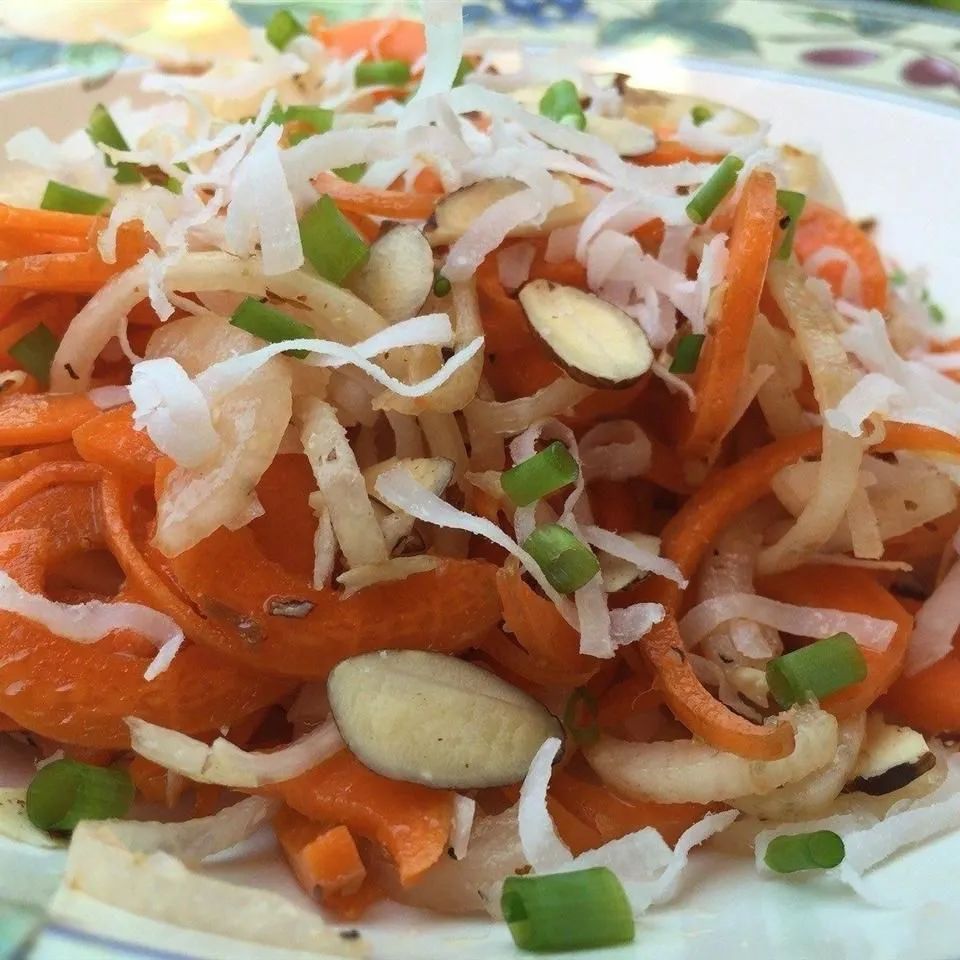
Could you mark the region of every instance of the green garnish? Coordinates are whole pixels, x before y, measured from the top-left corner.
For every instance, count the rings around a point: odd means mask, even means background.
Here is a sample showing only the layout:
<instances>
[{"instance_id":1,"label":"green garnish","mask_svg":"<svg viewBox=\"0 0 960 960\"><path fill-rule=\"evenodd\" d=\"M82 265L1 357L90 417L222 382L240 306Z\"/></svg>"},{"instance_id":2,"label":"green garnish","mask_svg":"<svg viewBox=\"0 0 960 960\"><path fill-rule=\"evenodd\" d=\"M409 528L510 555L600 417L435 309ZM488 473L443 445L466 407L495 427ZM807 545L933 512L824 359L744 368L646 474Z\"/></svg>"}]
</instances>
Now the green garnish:
<instances>
[{"instance_id":1,"label":"green garnish","mask_svg":"<svg viewBox=\"0 0 960 960\"><path fill-rule=\"evenodd\" d=\"M410 66L405 60L383 60L360 63L355 67L355 82L357 86L383 85L402 86L410 81Z\"/></svg>"},{"instance_id":2,"label":"green garnish","mask_svg":"<svg viewBox=\"0 0 960 960\"><path fill-rule=\"evenodd\" d=\"M461 86L468 75L473 72L475 68L472 62L466 57L461 57L459 65L453 81L453 87Z\"/></svg>"},{"instance_id":3,"label":"green garnish","mask_svg":"<svg viewBox=\"0 0 960 960\"><path fill-rule=\"evenodd\" d=\"M452 286L450 281L437 270L435 276L433 287L433 292L436 297L445 297L451 292Z\"/></svg>"},{"instance_id":4,"label":"green garnish","mask_svg":"<svg viewBox=\"0 0 960 960\"><path fill-rule=\"evenodd\" d=\"M8 350L9 355L25 370L39 381L44 386L48 386L51 364L60 342L47 326L41 323L14 343Z\"/></svg>"},{"instance_id":5,"label":"green garnish","mask_svg":"<svg viewBox=\"0 0 960 960\"><path fill-rule=\"evenodd\" d=\"M850 633L841 632L770 660L766 667L766 678L771 692L778 704L785 709L795 704L823 698L841 689L863 680L867 674L866 660Z\"/></svg>"},{"instance_id":6,"label":"green garnish","mask_svg":"<svg viewBox=\"0 0 960 960\"><path fill-rule=\"evenodd\" d=\"M824 830L808 833L779 836L770 841L764 856L764 863L772 870L778 873L788 873L813 869L829 869L837 866L844 860L845 850L842 838L833 831Z\"/></svg>"},{"instance_id":7,"label":"green garnish","mask_svg":"<svg viewBox=\"0 0 960 960\"><path fill-rule=\"evenodd\" d=\"M733 189L740 171L743 167L743 160L732 154L724 158L710 177L693 196L687 205L686 212L691 221L697 224L705 223L728 193Z\"/></svg>"},{"instance_id":8,"label":"green garnish","mask_svg":"<svg viewBox=\"0 0 960 960\"><path fill-rule=\"evenodd\" d=\"M635 935L635 926L630 903L616 875L604 866L591 869L539 876L510 876L504 882L501 897L501 909L515 944L521 949L537 952L569 951L594 948L631 942Z\"/></svg>"},{"instance_id":9,"label":"green garnish","mask_svg":"<svg viewBox=\"0 0 960 960\"><path fill-rule=\"evenodd\" d=\"M542 450L502 473L501 484L503 490L516 506L526 506L576 481L579 474L579 465L562 442L554 441Z\"/></svg>"},{"instance_id":10,"label":"green garnish","mask_svg":"<svg viewBox=\"0 0 960 960\"><path fill-rule=\"evenodd\" d=\"M596 697L585 687L581 686L574 689L567 702L563 716L563 724L577 743L581 745L588 745L596 742L599 737L600 729L597 720L598 703ZM581 703L586 709L592 718L588 724L581 724L578 717Z\"/></svg>"},{"instance_id":11,"label":"green garnish","mask_svg":"<svg viewBox=\"0 0 960 960\"><path fill-rule=\"evenodd\" d=\"M282 50L297 36L306 32L304 28L296 18L288 10L279 10L271 17L265 28L267 40L278 50Z\"/></svg>"},{"instance_id":12,"label":"green garnish","mask_svg":"<svg viewBox=\"0 0 960 960\"><path fill-rule=\"evenodd\" d=\"M300 219L300 234L304 255L320 276L339 286L352 271L364 263L369 255L369 246L339 210L334 202L328 195L323 195Z\"/></svg>"},{"instance_id":13,"label":"green garnish","mask_svg":"<svg viewBox=\"0 0 960 960\"><path fill-rule=\"evenodd\" d=\"M274 308L252 297L248 297L236 308L231 317L230 323L270 343L276 343L296 339L315 338L316 334L313 328ZM289 350L288 355L300 358L307 356L308 350Z\"/></svg>"},{"instance_id":14,"label":"green garnish","mask_svg":"<svg viewBox=\"0 0 960 960\"><path fill-rule=\"evenodd\" d=\"M792 251L795 231L806 202L806 196L799 192L783 190L777 190L776 195L777 205L783 210L789 221L784 228L784 236L776 255L776 259L783 260L787 259Z\"/></svg>"},{"instance_id":15,"label":"green garnish","mask_svg":"<svg viewBox=\"0 0 960 960\"><path fill-rule=\"evenodd\" d=\"M121 817L127 812L134 798L135 790L130 777L125 771L99 767L62 758L43 767L34 776L28 787L26 795L26 810L29 821L42 830L70 831L82 820L97 820Z\"/></svg>"},{"instance_id":16,"label":"green garnish","mask_svg":"<svg viewBox=\"0 0 960 960\"><path fill-rule=\"evenodd\" d=\"M98 145L103 145L115 150L128 151L129 146L106 107L102 104L97 104L91 113L88 123L87 132L93 142ZM142 177L135 164L128 162L115 163L107 157L106 161L109 166L116 168L115 181L120 184L129 184L141 182Z\"/></svg>"},{"instance_id":17,"label":"green garnish","mask_svg":"<svg viewBox=\"0 0 960 960\"><path fill-rule=\"evenodd\" d=\"M691 117L695 126L699 126L711 119L714 115L713 111L709 108L703 105L696 105L691 108Z\"/></svg>"},{"instance_id":18,"label":"green garnish","mask_svg":"<svg viewBox=\"0 0 960 960\"><path fill-rule=\"evenodd\" d=\"M593 552L565 527L555 523L538 526L527 538L522 545L540 567L551 586L560 593L569 594L581 588L599 573L599 563Z\"/></svg>"},{"instance_id":19,"label":"green garnish","mask_svg":"<svg viewBox=\"0 0 960 960\"><path fill-rule=\"evenodd\" d=\"M93 215L100 213L109 202L107 197L94 194L72 187L57 181L51 180L46 187L40 205L41 209Z\"/></svg>"},{"instance_id":20,"label":"green garnish","mask_svg":"<svg viewBox=\"0 0 960 960\"><path fill-rule=\"evenodd\" d=\"M586 118L583 112L578 91L575 85L569 80L559 80L550 85L544 93L539 103L539 110L540 114L559 123L572 126L581 131L586 128Z\"/></svg>"},{"instance_id":21,"label":"green garnish","mask_svg":"<svg viewBox=\"0 0 960 960\"><path fill-rule=\"evenodd\" d=\"M675 355L669 368L669 372L675 374L689 374L695 371L705 338L705 334L686 334L681 337L677 344Z\"/></svg>"},{"instance_id":22,"label":"green garnish","mask_svg":"<svg viewBox=\"0 0 960 960\"><path fill-rule=\"evenodd\" d=\"M339 168L335 168L332 172L342 179L352 183L357 183L362 177L366 171L367 165L361 162Z\"/></svg>"}]
</instances>

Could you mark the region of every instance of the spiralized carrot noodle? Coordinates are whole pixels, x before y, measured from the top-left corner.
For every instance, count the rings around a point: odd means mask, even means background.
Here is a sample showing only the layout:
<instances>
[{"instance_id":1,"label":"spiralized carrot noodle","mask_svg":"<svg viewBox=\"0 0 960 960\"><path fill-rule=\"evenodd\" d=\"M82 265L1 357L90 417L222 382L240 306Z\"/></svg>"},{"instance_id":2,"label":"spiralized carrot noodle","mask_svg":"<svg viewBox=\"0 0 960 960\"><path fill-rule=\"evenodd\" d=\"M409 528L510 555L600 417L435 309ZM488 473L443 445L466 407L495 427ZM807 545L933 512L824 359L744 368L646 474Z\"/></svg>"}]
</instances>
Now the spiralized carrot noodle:
<instances>
[{"instance_id":1,"label":"spiralized carrot noodle","mask_svg":"<svg viewBox=\"0 0 960 960\"><path fill-rule=\"evenodd\" d=\"M448 913L483 911L506 877L593 865L618 871L636 914L670 897L693 848L737 815L762 815L767 836L842 811L848 881L903 844L958 826L955 748L934 755L922 738L960 731L960 601L952 587L960 569L960 389L948 368L935 292L888 264L868 230L847 216L818 157L766 143L767 120L685 96L644 92L564 65L572 80L551 87L527 64L515 73L477 38L464 45L460 3L424 0L424 23L400 18L301 24L280 10L247 57L143 78L153 106L104 104L62 145L33 130L16 133L6 150L52 182L25 205L0 204L0 733L52 755L123 771L139 798L192 814L175 823L83 825L67 866L72 887L125 908L146 882L150 915L217 931L222 885L191 870L269 822L298 881L328 912L352 922L385 897ZM355 945L289 905L281 943L349 954ZM247 891L232 889L229 931L261 945L281 936ZM115 858L117 876L95 872L94 851ZM824 638L824 623L851 629L852 639ZM255 795L233 807L224 784Z\"/></svg>"}]
</instances>

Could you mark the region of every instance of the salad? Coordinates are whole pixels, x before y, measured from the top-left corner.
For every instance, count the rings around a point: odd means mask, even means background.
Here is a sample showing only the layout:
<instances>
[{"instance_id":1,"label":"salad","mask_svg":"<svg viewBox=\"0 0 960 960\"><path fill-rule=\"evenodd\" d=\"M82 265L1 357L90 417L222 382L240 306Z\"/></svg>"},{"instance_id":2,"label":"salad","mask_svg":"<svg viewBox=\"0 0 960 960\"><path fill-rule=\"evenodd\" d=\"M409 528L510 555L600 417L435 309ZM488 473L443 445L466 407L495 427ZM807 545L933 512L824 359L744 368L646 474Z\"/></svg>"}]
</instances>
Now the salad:
<instances>
[{"instance_id":1,"label":"salad","mask_svg":"<svg viewBox=\"0 0 960 960\"><path fill-rule=\"evenodd\" d=\"M302 22L283 10L249 37L249 52L193 70L144 73L144 102L100 103L63 142L33 126L5 143L14 165L0 210L0 728L37 761L30 784L0 796L0 831L28 843L70 846L54 914L79 894L149 918L262 944L347 955L364 952L363 914L386 898L441 913L491 913L525 950L591 948L633 939L636 916L675 895L696 847L715 836L771 874L825 872L873 899L869 871L898 850L960 826L960 763L948 737L960 728L958 504L960 449L960 351L919 274L907 274L877 249L874 223L853 221L817 156L768 141L768 124L703 98L635 88L626 76L586 72L559 57L516 57L464 35L459 3L424 0L424 21ZM202 862L267 828L319 910L208 875Z\"/></svg>"}]
</instances>

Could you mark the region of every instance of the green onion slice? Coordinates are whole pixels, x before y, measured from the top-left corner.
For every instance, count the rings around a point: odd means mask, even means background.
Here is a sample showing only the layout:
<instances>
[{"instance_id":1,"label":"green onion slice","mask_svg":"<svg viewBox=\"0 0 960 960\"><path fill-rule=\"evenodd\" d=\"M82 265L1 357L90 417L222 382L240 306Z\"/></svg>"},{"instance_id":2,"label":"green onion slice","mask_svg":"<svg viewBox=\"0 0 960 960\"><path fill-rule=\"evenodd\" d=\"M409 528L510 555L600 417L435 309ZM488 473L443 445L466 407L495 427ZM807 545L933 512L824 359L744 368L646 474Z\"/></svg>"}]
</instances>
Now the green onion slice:
<instances>
[{"instance_id":1,"label":"green onion slice","mask_svg":"<svg viewBox=\"0 0 960 960\"><path fill-rule=\"evenodd\" d=\"M277 50L282 50L297 36L305 33L305 29L295 17L287 10L278 10L268 22L265 29L267 39Z\"/></svg>"},{"instance_id":2,"label":"green onion slice","mask_svg":"<svg viewBox=\"0 0 960 960\"><path fill-rule=\"evenodd\" d=\"M705 334L686 334L680 338L677 344L675 355L669 368L669 373L680 374L687 374L695 372L705 338Z\"/></svg>"},{"instance_id":3,"label":"green onion slice","mask_svg":"<svg viewBox=\"0 0 960 960\"><path fill-rule=\"evenodd\" d=\"M283 120L288 123L295 122L310 127L314 133L327 133L333 126L334 112L329 109L306 105L293 105L286 108L283 114Z\"/></svg>"},{"instance_id":4,"label":"green onion slice","mask_svg":"<svg viewBox=\"0 0 960 960\"><path fill-rule=\"evenodd\" d=\"M695 126L699 126L711 119L714 115L713 111L709 108L703 105L696 105L691 108L691 115L692 121Z\"/></svg>"},{"instance_id":5,"label":"green onion slice","mask_svg":"<svg viewBox=\"0 0 960 960\"><path fill-rule=\"evenodd\" d=\"M563 716L563 724L579 745L589 745L596 742L599 737L600 731L597 719L598 705L597 698L585 687L581 686L574 689L567 702ZM579 716L581 703L588 712L591 718L590 722L586 724L580 723Z\"/></svg>"},{"instance_id":6,"label":"green onion slice","mask_svg":"<svg viewBox=\"0 0 960 960\"><path fill-rule=\"evenodd\" d=\"M366 171L367 167L366 163L361 162L339 168L334 168L332 172L342 179L356 184L363 176Z\"/></svg>"},{"instance_id":7,"label":"green onion slice","mask_svg":"<svg viewBox=\"0 0 960 960\"><path fill-rule=\"evenodd\" d=\"M711 176L692 197L686 208L687 215L693 223L702 224L706 222L727 194L733 189L740 171L743 167L743 160L732 154L724 158Z\"/></svg>"},{"instance_id":8,"label":"green onion slice","mask_svg":"<svg viewBox=\"0 0 960 960\"><path fill-rule=\"evenodd\" d=\"M329 195L324 195L305 213L300 222L300 234L304 254L319 275L333 283L340 285L352 271L366 262L369 255L369 246L352 225L343 215Z\"/></svg>"},{"instance_id":9,"label":"green onion slice","mask_svg":"<svg viewBox=\"0 0 960 960\"><path fill-rule=\"evenodd\" d=\"M59 345L59 341L46 325L42 323L14 343L8 350L9 355L25 370L32 375L45 387L48 383L53 358Z\"/></svg>"},{"instance_id":10,"label":"green onion slice","mask_svg":"<svg viewBox=\"0 0 960 960\"><path fill-rule=\"evenodd\" d=\"M459 65L453 81L453 86L456 87L462 85L466 77L473 72L475 68L473 63L466 57L461 57Z\"/></svg>"},{"instance_id":11,"label":"green onion slice","mask_svg":"<svg viewBox=\"0 0 960 960\"><path fill-rule=\"evenodd\" d=\"M405 60L383 60L360 63L355 67L355 82L357 86L383 85L402 86L410 81L410 66Z\"/></svg>"},{"instance_id":12,"label":"green onion slice","mask_svg":"<svg viewBox=\"0 0 960 960\"><path fill-rule=\"evenodd\" d=\"M562 442L554 441L537 453L503 472L500 485L516 506L526 506L576 481L579 474L579 465Z\"/></svg>"},{"instance_id":13,"label":"green onion slice","mask_svg":"<svg viewBox=\"0 0 960 960\"><path fill-rule=\"evenodd\" d=\"M88 122L87 133L95 144L106 146L116 150L130 150L129 146L106 107L102 104L97 104L92 111ZM122 184L130 184L140 182L142 178L135 164L128 162L115 163L107 157L106 161L109 166L116 168L115 182Z\"/></svg>"},{"instance_id":14,"label":"green onion slice","mask_svg":"<svg viewBox=\"0 0 960 960\"><path fill-rule=\"evenodd\" d=\"M550 85L544 93L539 103L539 110L540 114L559 123L572 126L580 130L584 130L586 126L586 118L583 112L578 91L575 85L569 80L559 80Z\"/></svg>"},{"instance_id":15,"label":"green onion slice","mask_svg":"<svg viewBox=\"0 0 960 960\"><path fill-rule=\"evenodd\" d=\"M445 297L451 292L452 286L450 281L437 270L435 276L433 287L433 292L436 297Z\"/></svg>"},{"instance_id":16,"label":"green onion slice","mask_svg":"<svg viewBox=\"0 0 960 960\"><path fill-rule=\"evenodd\" d=\"M308 325L300 322L285 313L259 301L255 298L249 296L236 308L231 317L230 323L270 343L276 343L290 340L316 337L315 331ZM302 358L307 356L308 350L292 350L286 352L291 356Z\"/></svg>"},{"instance_id":17,"label":"green onion slice","mask_svg":"<svg viewBox=\"0 0 960 960\"><path fill-rule=\"evenodd\" d=\"M522 545L538 564L552 587L562 594L570 594L581 588L599 573L599 563L592 551L571 532L558 524L552 523L537 527L527 538Z\"/></svg>"},{"instance_id":18,"label":"green onion slice","mask_svg":"<svg viewBox=\"0 0 960 960\"><path fill-rule=\"evenodd\" d=\"M766 676L770 690L778 704L784 708L813 699L820 699L864 679L867 674L866 660L850 633L841 632L773 659L767 663Z\"/></svg>"},{"instance_id":19,"label":"green onion slice","mask_svg":"<svg viewBox=\"0 0 960 960\"><path fill-rule=\"evenodd\" d=\"M622 886L614 873L604 866L590 869L542 876L508 877L504 882L501 897L502 913L515 943L521 949L538 952L566 951L601 947L634 941L635 926L630 903Z\"/></svg>"},{"instance_id":20,"label":"green onion slice","mask_svg":"<svg viewBox=\"0 0 960 960\"><path fill-rule=\"evenodd\" d=\"M82 214L99 214L109 202L107 197L94 194L75 188L57 181L51 180L46 187L40 205L40 209Z\"/></svg>"},{"instance_id":21,"label":"green onion slice","mask_svg":"<svg viewBox=\"0 0 960 960\"><path fill-rule=\"evenodd\" d=\"M778 873L788 873L812 869L829 869L837 866L844 860L845 850L842 838L833 831L824 830L808 833L779 836L770 841L763 860L769 868Z\"/></svg>"},{"instance_id":22,"label":"green onion slice","mask_svg":"<svg viewBox=\"0 0 960 960\"><path fill-rule=\"evenodd\" d=\"M26 810L29 820L39 829L70 831L82 820L97 820L124 816L133 801L135 790L130 777L125 771L99 767L63 758L47 765L38 771L28 786L26 797Z\"/></svg>"},{"instance_id":23,"label":"green onion slice","mask_svg":"<svg viewBox=\"0 0 960 960\"><path fill-rule=\"evenodd\" d=\"M777 190L776 197L778 207L783 210L789 221L784 228L784 236L776 255L776 259L783 260L787 259L792 251L795 231L806 202L806 196L799 192L783 190Z\"/></svg>"}]
</instances>

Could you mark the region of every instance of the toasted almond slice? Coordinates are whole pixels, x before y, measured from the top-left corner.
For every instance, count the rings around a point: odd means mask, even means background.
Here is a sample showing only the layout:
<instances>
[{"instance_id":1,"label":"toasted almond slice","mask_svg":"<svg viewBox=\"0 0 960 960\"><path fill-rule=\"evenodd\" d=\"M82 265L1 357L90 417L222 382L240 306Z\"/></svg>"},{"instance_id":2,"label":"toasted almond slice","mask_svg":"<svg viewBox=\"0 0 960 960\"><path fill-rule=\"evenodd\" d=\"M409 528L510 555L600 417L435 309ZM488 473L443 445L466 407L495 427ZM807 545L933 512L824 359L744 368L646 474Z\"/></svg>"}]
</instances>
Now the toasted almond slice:
<instances>
[{"instance_id":1,"label":"toasted almond slice","mask_svg":"<svg viewBox=\"0 0 960 960\"><path fill-rule=\"evenodd\" d=\"M372 497L379 498L375 488L376 482L380 475L398 465L403 465L418 483L438 496L442 495L452 479L455 465L451 460L443 457L399 459L392 457L366 469L363 473L368 493Z\"/></svg>"},{"instance_id":2,"label":"toasted almond slice","mask_svg":"<svg viewBox=\"0 0 960 960\"><path fill-rule=\"evenodd\" d=\"M598 557L603 587L607 593L615 593L625 588L639 579L643 579L648 575L648 571L641 570L631 562L598 550ZM634 533L623 533L624 538L644 549L648 549L658 554L660 550L660 539L652 534Z\"/></svg>"},{"instance_id":3,"label":"toasted almond slice","mask_svg":"<svg viewBox=\"0 0 960 960\"><path fill-rule=\"evenodd\" d=\"M398 225L379 237L371 246L368 260L351 278L349 285L353 292L391 324L417 315L430 293L434 280L433 254L430 245L420 230L410 225Z\"/></svg>"},{"instance_id":4,"label":"toasted almond slice","mask_svg":"<svg viewBox=\"0 0 960 960\"><path fill-rule=\"evenodd\" d=\"M656 136L650 128L625 117L606 117L588 113L586 132L603 140L617 151L620 156L626 157L642 155L650 152L656 147Z\"/></svg>"},{"instance_id":5,"label":"toasted almond slice","mask_svg":"<svg viewBox=\"0 0 960 960\"><path fill-rule=\"evenodd\" d=\"M447 245L460 238L477 218L496 202L525 188L525 184L511 178L496 178L481 181L453 192L439 202L433 215L426 225L424 233L432 246ZM573 194L573 201L553 209L539 226L529 225L519 227L509 233L510 237L530 237L548 233L555 229L581 222L591 208L591 201L587 193L577 180L566 175L557 175L557 179L569 187Z\"/></svg>"},{"instance_id":6,"label":"toasted almond slice","mask_svg":"<svg viewBox=\"0 0 960 960\"><path fill-rule=\"evenodd\" d=\"M891 793L902 788L924 774L935 766L936 760L922 735L911 728L887 724L879 714L873 713L868 716L866 736L854 771L855 777L848 789L876 796Z\"/></svg>"},{"instance_id":7,"label":"toasted almond slice","mask_svg":"<svg viewBox=\"0 0 960 960\"><path fill-rule=\"evenodd\" d=\"M648 371L654 359L652 350L643 331L633 319L618 308L590 293L542 279L537 279L527 283L519 292L519 299L531 327L561 365L573 379L591 386L604 387L629 386Z\"/></svg>"},{"instance_id":8,"label":"toasted almond slice","mask_svg":"<svg viewBox=\"0 0 960 960\"><path fill-rule=\"evenodd\" d=\"M563 737L563 726L538 701L483 668L447 655L413 650L386 650L354 657L341 662L329 675L327 687L332 714L349 749L369 768L389 778L454 789L467 789L507 785L523 779L538 748L550 737Z\"/></svg>"},{"instance_id":9,"label":"toasted almond slice","mask_svg":"<svg viewBox=\"0 0 960 960\"><path fill-rule=\"evenodd\" d=\"M738 121L727 133L744 134L754 132L758 127L757 120L741 111L734 110L726 105L692 94L678 94L626 85L623 90L623 110L625 117L637 123L655 130L675 130L682 119L696 106L706 107L715 114L721 111L731 111L737 115Z\"/></svg>"}]
</instances>

